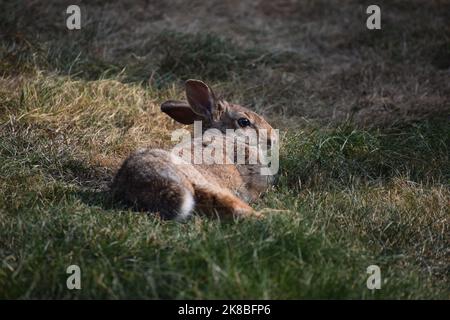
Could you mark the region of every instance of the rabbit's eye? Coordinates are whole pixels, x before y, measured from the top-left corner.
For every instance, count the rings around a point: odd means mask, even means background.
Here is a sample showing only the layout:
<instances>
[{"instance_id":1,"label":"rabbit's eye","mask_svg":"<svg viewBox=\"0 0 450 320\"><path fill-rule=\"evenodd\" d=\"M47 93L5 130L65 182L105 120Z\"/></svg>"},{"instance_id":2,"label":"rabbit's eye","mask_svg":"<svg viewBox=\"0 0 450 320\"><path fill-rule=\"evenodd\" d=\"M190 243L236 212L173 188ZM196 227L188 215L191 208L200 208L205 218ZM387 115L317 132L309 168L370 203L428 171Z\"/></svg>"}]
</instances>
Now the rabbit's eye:
<instances>
[{"instance_id":1,"label":"rabbit's eye","mask_svg":"<svg viewBox=\"0 0 450 320\"><path fill-rule=\"evenodd\" d=\"M250 126L251 123L249 119L245 118L242 118L238 119L238 122L239 126L244 128L245 127Z\"/></svg>"}]
</instances>

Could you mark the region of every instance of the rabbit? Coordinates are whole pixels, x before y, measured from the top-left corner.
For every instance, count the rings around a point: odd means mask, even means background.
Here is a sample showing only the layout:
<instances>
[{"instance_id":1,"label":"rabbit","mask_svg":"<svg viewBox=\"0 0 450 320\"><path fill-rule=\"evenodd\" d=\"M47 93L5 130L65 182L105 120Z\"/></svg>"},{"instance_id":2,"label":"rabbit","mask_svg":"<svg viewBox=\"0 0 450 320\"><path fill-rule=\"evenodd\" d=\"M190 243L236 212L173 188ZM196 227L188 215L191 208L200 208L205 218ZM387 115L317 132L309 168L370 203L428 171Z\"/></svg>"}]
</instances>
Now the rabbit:
<instances>
[{"instance_id":1,"label":"rabbit","mask_svg":"<svg viewBox=\"0 0 450 320\"><path fill-rule=\"evenodd\" d=\"M193 148L200 146L201 150L209 145L197 137L188 141L178 154L160 149L140 149L129 156L119 169L112 183L112 194L118 199L132 205L140 211L158 212L163 219L187 220L194 212L222 217L261 217L261 213L253 210L249 204L259 198L274 182L274 175L261 175L261 161L254 164L236 164L228 160L235 158L236 146L232 146L232 155L224 159L223 164L194 163L184 160L182 156L184 152L192 152ZM258 133L265 128L268 146L278 143L278 134L263 117L242 106L218 99L210 87L202 81L193 79L185 81L185 90L187 101L166 101L161 106L161 110L177 122L186 125L200 120L203 132L213 131L212 138L227 147L226 133L228 129L239 129L244 133L249 129L253 129ZM245 159L258 152L257 146L245 143Z\"/></svg>"}]
</instances>

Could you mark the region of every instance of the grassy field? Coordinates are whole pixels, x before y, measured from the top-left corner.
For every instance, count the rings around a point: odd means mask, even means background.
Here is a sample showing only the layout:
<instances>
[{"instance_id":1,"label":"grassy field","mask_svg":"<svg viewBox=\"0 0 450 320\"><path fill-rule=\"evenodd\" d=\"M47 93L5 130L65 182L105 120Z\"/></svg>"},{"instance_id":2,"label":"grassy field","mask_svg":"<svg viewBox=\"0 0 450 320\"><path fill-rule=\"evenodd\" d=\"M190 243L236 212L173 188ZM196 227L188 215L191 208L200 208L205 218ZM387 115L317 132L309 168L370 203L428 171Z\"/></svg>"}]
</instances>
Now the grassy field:
<instances>
[{"instance_id":1,"label":"grassy field","mask_svg":"<svg viewBox=\"0 0 450 320\"><path fill-rule=\"evenodd\" d=\"M65 11L70 1L31 1L2 3L0 16L0 298L182 298L205 299L228 298L270 299L332 298L450 299L450 124L450 25L449 1L378 1L382 9L382 31L368 31L365 27L365 1L259 1L251 2L213 0L206 3L174 1L82 1L82 30L69 32L65 26ZM204 79L226 98L247 106L265 115L282 134L280 174L276 185L253 206L268 213L264 220L223 221L197 217L185 223L166 221L122 207L111 200L108 188L116 169L131 150L145 146L170 148L170 132L179 126L159 111L159 104L169 98L183 98L183 80L190 78ZM81 290L66 289L66 268L73 263L81 267ZM382 289L371 291L366 286L368 265L381 267Z\"/></svg>"}]
</instances>

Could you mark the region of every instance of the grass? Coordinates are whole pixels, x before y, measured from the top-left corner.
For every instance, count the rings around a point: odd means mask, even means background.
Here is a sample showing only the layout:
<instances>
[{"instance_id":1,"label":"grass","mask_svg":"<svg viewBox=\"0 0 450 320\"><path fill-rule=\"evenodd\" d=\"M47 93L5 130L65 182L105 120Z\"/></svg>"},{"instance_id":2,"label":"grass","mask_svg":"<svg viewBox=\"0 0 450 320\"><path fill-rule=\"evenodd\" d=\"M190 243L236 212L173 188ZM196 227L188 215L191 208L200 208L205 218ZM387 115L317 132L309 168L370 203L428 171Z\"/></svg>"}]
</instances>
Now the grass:
<instances>
[{"instance_id":1,"label":"grass","mask_svg":"<svg viewBox=\"0 0 450 320\"><path fill-rule=\"evenodd\" d=\"M402 299L450 299L450 213L448 208L450 192L448 101L445 60L448 36L445 30L436 36L446 14L438 2L420 7L395 2L385 15L387 26L397 17L403 21L423 13L423 23L418 22L371 36L358 28L348 29L336 23L342 14L349 14L347 21L355 21L351 13L361 9L360 1L352 1L323 12L322 4L307 2L284 11L263 1L257 7L240 7L240 16L226 4L216 9L183 10L169 3L144 10L137 5L103 4L99 1L86 7L93 13L103 12L97 20L89 16L84 33L67 33L58 23L59 6L8 4L8 16L1 16L0 64L0 298L166 298L212 299L221 298L279 299L325 298ZM269 118L282 132L281 169L277 184L253 206L267 212L266 219L223 222L198 216L186 223L164 222L151 215L136 213L111 201L108 188L117 167L131 151L144 146L169 148L171 130L179 127L159 111L159 104L168 98L183 98L181 82L194 76L210 81L226 98L246 104ZM71 291L66 288L66 268L73 263L81 267L83 289ZM367 266L375 264L381 267L382 290L367 290ZM204 18L198 23L209 32L198 31L183 18L196 12ZM399 49L403 36L407 47L418 49L409 55ZM253 30L260 21L271 21L265 30ZM174 19L172 26L160 16L161 11ZM46 18L32 20L32 12L41 12ZM284 34L286 28L297 32Z\"/></svg>"},{"instance_id":2,"label":"grass","mask_svg":"<svg viewBox=\"0 0 450 320\"><path fill-rule=\"evenodd\" d=\"M345 187L350 186L359 181L384 181L397 177L404 176L413 181L435 182L444 184L448 183L450 176L450 169L447 165L450 141L448 123L444 121L429 121L406 126L379 130L360 130L349 124L344 124L331 130L313 128L305 131L296 130L287 134L284 148L289 151L282 159L282 166L286 168L286 178L292 185L295 181L302 180L308 188L318 186L322 188L324 184L334 183Z\"/></svg>"}]
</instances>

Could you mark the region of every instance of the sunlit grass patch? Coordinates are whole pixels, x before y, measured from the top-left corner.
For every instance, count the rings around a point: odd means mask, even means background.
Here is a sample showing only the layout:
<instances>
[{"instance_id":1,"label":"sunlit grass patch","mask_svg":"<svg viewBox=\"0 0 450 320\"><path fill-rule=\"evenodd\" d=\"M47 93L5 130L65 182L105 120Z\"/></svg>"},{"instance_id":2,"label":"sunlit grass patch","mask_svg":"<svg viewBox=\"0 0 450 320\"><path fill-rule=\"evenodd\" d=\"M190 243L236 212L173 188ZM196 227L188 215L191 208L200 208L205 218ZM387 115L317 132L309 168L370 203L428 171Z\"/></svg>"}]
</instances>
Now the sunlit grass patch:
<instances>
[{"instance_id":1,"label":"sunlit grass patch","mask_svg":"<svg viewBox=\"0 0 450 320\"><path fill-rule=\"evenodd\" d=\"M28 132L28 139L38 136L58 142L62 145L71 145L79 147L81 153L96 153L97 155L110 156L124 155L139 146L161 146L171 137L167 134L173 126L173 122L159 111L159 103L170 96L176 96L180 94L178 90L170 88L164 92L145 89L138 85L127 85L115 80L101 80L92 82L81 80L76 80L60 77L45 77L40 75L36 77L22 79L19 83L15 85L14 90L9 90L0 98L3 111L1 118L3 122L2 131L6 134L9 130L18 135L24 131ZM9 83L7 78L4 82Z\"/></svg>"}]
</instances>

